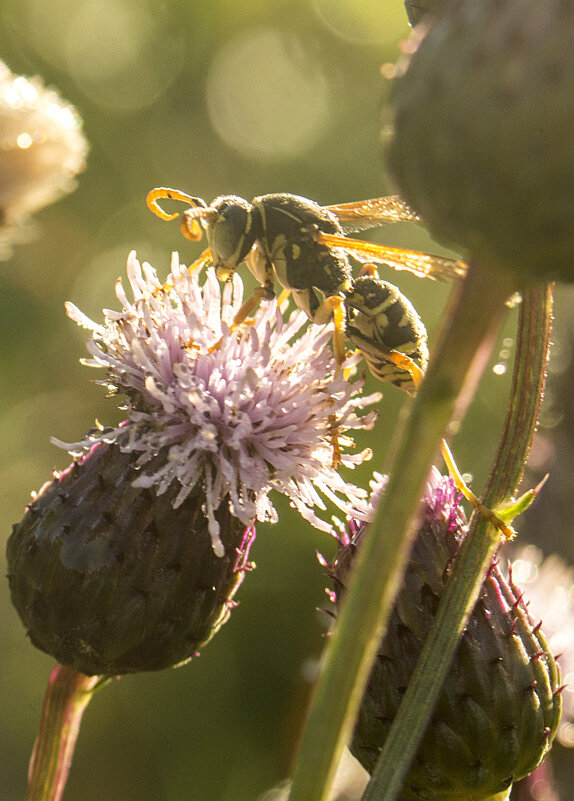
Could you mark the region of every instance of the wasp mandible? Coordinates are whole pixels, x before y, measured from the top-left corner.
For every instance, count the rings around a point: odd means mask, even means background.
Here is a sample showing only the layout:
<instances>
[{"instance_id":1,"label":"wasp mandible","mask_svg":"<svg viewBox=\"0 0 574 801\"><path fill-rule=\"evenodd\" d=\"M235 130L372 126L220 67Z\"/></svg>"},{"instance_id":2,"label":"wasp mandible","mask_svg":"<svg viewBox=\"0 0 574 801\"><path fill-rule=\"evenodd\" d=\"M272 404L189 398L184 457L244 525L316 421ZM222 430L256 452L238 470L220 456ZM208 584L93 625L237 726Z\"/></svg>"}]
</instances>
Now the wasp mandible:
<instances>
[{"instance_id":1,"label":"wasp mandible","mask_svg":"<svg viewBox=\"0 0 574 801\"><path fill-rule=\"evenodd\" d=\"M375 378L392 383L410 394L414 393L428 360L425 328L412 304L394 285L378 278L369 267L357 278L353 277L348 255L365 264L384 264L398 270L406 270L417 276L450 281L466 274L466 265L461 262L420 252L394 248L349 238L345 235L389 222L421 220L397 195L325 207L303 197L287 193L269 194L254 198L251 202L234 195L217 197L209 206L203 199L161 186L149 192L146 205L160 218L171 221L180 215L165 212L157 201L164 199L182 201L190 206L180 216L180 226L185 238L198 242L205 228L208 247L200 258L212 262L219 280L226 281L243 261L261 284L237 315L236 322L246 320L260 300L274 298L275 278L285 290L290 291L296 304L315 323L335 322L334 350L339 365L345 357L345 335L361 352Z\"/></svg>"}]
</instances>

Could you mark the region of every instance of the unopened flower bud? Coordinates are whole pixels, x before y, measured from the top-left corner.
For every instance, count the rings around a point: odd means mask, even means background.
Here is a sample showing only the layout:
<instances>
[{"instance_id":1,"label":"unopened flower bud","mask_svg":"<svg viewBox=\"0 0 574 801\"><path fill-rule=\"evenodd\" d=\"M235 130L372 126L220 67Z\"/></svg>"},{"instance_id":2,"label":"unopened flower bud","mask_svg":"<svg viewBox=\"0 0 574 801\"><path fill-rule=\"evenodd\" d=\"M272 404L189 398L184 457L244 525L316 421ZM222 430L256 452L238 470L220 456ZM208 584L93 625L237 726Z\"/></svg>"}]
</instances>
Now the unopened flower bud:
<instances>
[{"instance_id":1,"label":"unopened flower bud","mask_svg":"<svg viewBox=\"0 0 574 801\"><path fill-rule=\"evenodd\" d=\"M423 18L430 14L434 15L437 14L441 7L445 4L446 0L404 0L405 9L410 23L413 27L418 24L423 20Z\"/></svg>"},{"instance_id":2,"label":"unopened flower bud","mask_svg":"<svg viewBox=\"0 0 574 801\"><path fill-rule=\"evenodd\" d=\"M495 562L488 572L479 598L460 641L434 711L399 796L405 801L479 801L505 791L514 781L534 771L548 750L559 722L561 702L560 673L539 626L529 616L523 596L511 580L506 581ZM435 616L452 565L468 524L457 500L457 492L450 479L435 477L423 502L418 532L403 582L364 695L350 750L369 772L373 772ZM338 557L330 567L335 580L335 601L340 602L365 526L351 524L349 537L343 537Z\"/></svg>"},{"instance_id":3,"label":"unopened flower bud","mask_svg":"<svg viewBox=\"0 0 574 801\"><path fill-rule=\"evenodd\" d=\"M63 664L89 675L113 675L166 668L187 661L206 643L228 617L234 595L248 566L247 555L254 532L231 515L227 501L215 512L224 549L223 556L215 555L205 513L205 493L197 488L174 510L175 485L159 496L154 489L134 485L137 472L133 453L123 453L117 444L102 442L43 487L8 540L7 552L11 597L33 643Z\"/></svg>"},{"instance_id":4,"label":"unopened flower bud","mask_svg":"<svg viewBox=\"0 0 574 801\"><path fill-rule=\"evenodd\" d=\"M410 42L414 51L405 73L396 78L393 92L394 120L388 156L389 166L406 201L420 214L435 237L473 259L516 273L518 284L527 280L574 280L574 82L574 4L560 0L458 0L448 6L421 42L421 31Z\"/></svg>"}]
</instances>

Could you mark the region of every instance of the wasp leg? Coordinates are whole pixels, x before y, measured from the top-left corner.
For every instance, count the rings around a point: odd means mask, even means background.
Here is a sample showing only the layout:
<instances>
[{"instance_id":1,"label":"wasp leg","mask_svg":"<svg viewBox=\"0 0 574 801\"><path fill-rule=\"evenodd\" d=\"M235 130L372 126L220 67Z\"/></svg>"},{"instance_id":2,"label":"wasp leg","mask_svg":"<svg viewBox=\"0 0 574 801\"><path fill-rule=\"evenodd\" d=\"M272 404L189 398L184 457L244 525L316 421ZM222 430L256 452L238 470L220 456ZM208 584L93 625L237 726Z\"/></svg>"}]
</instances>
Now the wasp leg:
<instances>
[{"instance_id":1,"label":"wasp leg","mask_svg":"<svg viewBox=\"0 0 574 801\"><path fill-rule=\"evenodd\" d=\"M239 309L234 318L230 330L231 333L238 327L243 324L253 322L247 319L252 314L259 304L261 300L270 300L274 298L275 294L273 289L267 286L259 286L254 289L252 294L242 305ZM209 352L213 352L219 349L221 345L222 339L219 339L214 345L210 347Z\"/></svg>"},{"instance_id":2,"label":"wasp leg","mask_svg":"<svg viewBox=\"0 0 574 801\"><path fill-rule=\"evenodd\" d=\"M180 230L183 236L190 241L197 242L201 240L203 233L200 226L192 213L192 209L186 211L181 215L179 224L180 226Z\"/></svg>"},{"instance_id":3,"label":"wasp leg","mask_svg":"<svg viewBox=\"0 0 574 801\"><path fill-rule=\"evenodd\" d=\"M206 248L200 255L187 269L189 274L191 275L202 268L212 260L212 256L210 248Z\"/></svg>"},{"instance_id":4,"label":"wasp leg","mask_svg":"<svg viewBox=\"0 0 574 801\"><path fill-rule=\"evenodd\" d=\"M261 300L271 300L276 297L273 282L274 275L272 266L268 259L258 259L257 254L250 254L245 263L260 282L260 286L255 288L251 297L244 302L235 316L233 326L234 327L245 321L252 313L258 305Z\"/></svg>"},{"instance_id":5,"label":"wasp leg","mask_svg":"<svg viewBox=\"0 0 574 801\"><path fill-rule=\"evenodd\" d=\"M507 540L513 539L516 533L512 527L507 525L493 510L481 503L479 499L470 489L466 484L457 466L453 456L445 440L442 440L441 447L441 452L443 459L451 477L455 483L456 487L471 504L487 521L501 532Z\"/></svg>"},{"instance_id":6,"label":"wasp leg","mask_svg":"<svg viewBox=\"0 0 574 801\"><path fill-rule=\"evenodd\" d=\"M336 415L330 414L328 420L329 424L330 438L332 450L332 467L336 469L342 463L341 450L340 451L339 436L340 432Z\"/></svg>"},{"instance_id":7,"label":"wasp leg","mask_svg":"<svg viewBox=\"0 0 574 801\"><path fill-rule=\"evenodd\" d=\"M201 254L187 269L190 275L204 267L208 263L211 261L211 252L209 248L206 248ZM167 294L172 290L174 285L172 280L169 280L159 288L154 291L154 296L158 296L161 294Z\"/></svg>"},{"instance_id":8,"label":"wasp leg","mask_svg":"<svg viewBox=\"0 0 574 801\"><path fill-rule=\"evenodd\" d=\"M333 339L333 350L336 362L335 376L342 372L342 366L345 359L345 314L344 299L337 294L326 298L312 313L311 320L317 324L325 324L332 319L334 324ZM335 469L342 463L339 441L339 427L336 415L332 414L328 417L331 444L333 453L332 458L332 465ZM299 302L307 293L297 290L293 292L295 297L299 296ZM297 304L304 308L310 308L309 304Z\"/></svg>"},{"instance_id":9,"label":"wasp leg","mask_svg":"<svg viewBox=\"0 0 574 801\"><path fill-rule=\"evenodd\" d=\"M292 289L291 293L297 306L304 311L313 323L321 325L333 320L334 324L333 341L333 350L336 362L335 375L342 373L342 366L345 360L345 313L344 298L339 295L328 296L316 307L311 301L316 295L310 290L302 290ZM333 451L332 466L336 467L342 462L339 441L339 429L336 415L332 414L328 416L330 438Z\"/></svg>"},{"instance_id":10,"label":"wasp leg","mask_svg":"<svg viewBox=\"0 0 574 801\"><path fill-rule=\"evenodd\" d=\"M417 365L415 361L408 356L398 351L389 351L389 359L399 368L408 372L414 385L415 391L419 388L424 376L423 370Z\"/></svg>"},{"instance_id":11,"label":"wasp leg","mask_svg":"<svg viewBox=\"0 0 574 801\"><path fill-rule=\"evenodd\" d=\"M336 362L336 375L342 372L342 366L345 359L345 318L344 299L339 296L332 296L325 299L313 315L313 321L317 323L324 323L333 318L334 325L333 338L333 351ZM339 440L339 428L336 414L331 414L328 418L332 451L332 466L336 469L342 462Z\"/></svg>"},{"instance_id":12,"label":"wasp leg","mask_svg":"<svg viewBox=\"0 0 574 801\"><path fill-rule=\"evenodd\" d=\"M363 276L365 275L370 276L374 278L378 278L378 271L376 265L370 262L366 262L361 268L358 273L359 276Z\"/></svg>"},{"instance_id":13,"label":"wasp leg","mask_svg":"<svg viewBox=\"0 0 574 801\"><path fill-rule=\"evenodd\" d=\"M285 306L291 294L291 290L283 289L277 299L277 303L282 312L285 310L286 306Z\"/></svg>"},{"instance_id":14,"label":"wasp leg","mask_svg":"<svg viewBox=\"0 0 574 801\"><path fill-rule=\"evenodd\" d=\"M380 342L375 342L370 338L365 336L356 328L352 326L348 329L349 336L352 342L359 350L367 362L374 376L382 380L390 381L395 383L401 378L401 383L396 385L413 397L416 393L424 377L424 372L413 359L400 351L387 348ZM381 368L381 364L388 366L392 365L397 369L384 377Z\"/></svg>"},{"instance_id":15,"label":"wasp leg","mask_svg":"<svg viewBox=\"0 0 574 801\"><path fill-rule=\"evenodd\" d=\"M236 314L234 318L232 329L238 326L247 320L248 317L252 314L259 304L261 300L271 300L275 295L273 289L269 293L269 288L265 286L259 286L254 289L252 294L242 305Z\"/></svg>"},{"instance_id":16,"label":"wasp leg","mask_svg":"<svg viewBox=\"0 0 574 801\"><path fill-rule=\"evenodd\" d=\"M332 319L334 324L333 341L333 350L337 364L337 370L339 371L345 359L345 313L344 300L340 295L335 295L326 298L312 314L312 321L317 324L325 324Z\"/></svg>"}]
</instances>

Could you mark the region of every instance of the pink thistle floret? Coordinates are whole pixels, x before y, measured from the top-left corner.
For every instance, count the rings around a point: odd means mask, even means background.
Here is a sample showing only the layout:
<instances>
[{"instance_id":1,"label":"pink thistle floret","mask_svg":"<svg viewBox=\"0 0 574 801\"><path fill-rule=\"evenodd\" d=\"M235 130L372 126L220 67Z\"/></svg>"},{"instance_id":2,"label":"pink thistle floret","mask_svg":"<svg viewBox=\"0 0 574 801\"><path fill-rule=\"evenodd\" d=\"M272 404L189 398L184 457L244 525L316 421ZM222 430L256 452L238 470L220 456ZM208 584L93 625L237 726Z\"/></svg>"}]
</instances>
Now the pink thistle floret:
<instances>
[{"instance_id":1,"label":"pink thistle floret","mask_svg":"<svg viewBox=\"0 0 574 801\"><path fill-rule=\"evenodd\" d=\"M343 479L333 464L333 419L338 427L342 467L352 468L371 457L369 449L355 454L343 450L354 445L347 431L372 428L375 412L357 413L381 396L361 396L362 381L348 382L337 368L330 348L331 326L308 325L304 313L296 311L285 320L276 301L263 302L250 322L235 327L232 322L243 301L243 285L237 273L223 288L209 268L203 284L173 255L169 281L163 285L150 264L140 264L132 251L128 259L127 272L134 300L129 300L120 281L115 289L123 311L104 311L105 321L101 326L88 318L69 302L66 308L72 320L94 332L88 346L92 358L83 363L108 371L103 386L127 398L128 417L120 426L66 447L73 452L83 451L99 438L117 442L123 451L135 453L141 473L135 484L154 489L159 495L176 481L180 488L173 505L177 508L197 485L205 491L205 510L215 553L224 552L214 512L227 497L233 514L249 526L254 520L276 522L278 515L268 495L273 488L286 496L304 518L321 530L331 530L331 525L316 514L315 509L325 510L324 497L335 503L344 512L360 518L367 513L366 492ZM353 358L343 366L353 367Z\"/></svg>"}]
</instances>

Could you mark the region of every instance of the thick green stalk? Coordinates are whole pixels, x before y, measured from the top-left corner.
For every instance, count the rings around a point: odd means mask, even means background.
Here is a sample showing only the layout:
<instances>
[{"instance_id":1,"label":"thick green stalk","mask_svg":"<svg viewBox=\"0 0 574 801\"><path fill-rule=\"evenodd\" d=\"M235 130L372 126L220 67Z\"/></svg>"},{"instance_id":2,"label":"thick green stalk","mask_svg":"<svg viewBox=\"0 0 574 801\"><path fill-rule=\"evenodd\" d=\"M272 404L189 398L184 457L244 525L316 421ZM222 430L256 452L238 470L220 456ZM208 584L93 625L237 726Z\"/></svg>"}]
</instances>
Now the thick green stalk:
<instances>
[{"instance_id":1,"label":"thick green stalk","mask_svg":"<svg viewBox=\"0 0 574 801\"><path fill-rule=\"evenodd\" d=\"M476 602L487 571L500 541L500 533L476 512L469 533L454 564L434 622L370 782L362 801L393 801L399 791L425 730L462 632ZM525 294L520 313L516 354L510 401L502 436L488 482L484 502L491 507L510 498L517 489L536 427L543 395L550 339L552 312L552 289L548 286L537 286Z\"/></svg>"},{"instance_id":2,"label":"thick green stalk","mask_svg":"<svg viewBox=\"0 0 574 801\"><path fill-rule=\"evenodd\" d=\"M505 301L515 289L514 281L504 272L473 264L457 292L448 314L441 338L405 426L387 488L360 551L356 570L328 647L324 664L315 692L288 801L325 801L344 747L350 737L378 644L386 629L387 622L404 573L404 567L415 532L414 525L419 501L430 469L447 426L462 416L472 396L492 349L505 308Z\"/></svg>"},{"instance_id":3,"label":"thick green stalk","mask_svg":"<svg viewBox=\"0 0 574 801\"><path fill-rule=\"evenodd\" d=\"M65 666L58 664L51 673L45 697L40 728L29 767L27 801L59 801L63 794L83 713L91 698L95 688L103 679L98 676L87 676Z\"/></svg>"},{"instance_id":4,"label":"thick green stalk","mask_svg":"<svg viewBox=\"0 0 574 801\"><path fill-rule=\"evenodd\" d=\"M512 786L506 790L494 796L484 799L484 801L508 801L512 788Z\"/></svg>"},{"instance_id":5,"label":"thick green stalk","mask_svg":"<svg viewBox=\"0 0 574 801\"><path fill-rule=\"evenodd\" d=\"M543 398L550 346L553 302L553 284L541 284L535 286L525 293L521 305L512 386L504 431L487 483L485 494L485 503L492 507L502 502L515 492L520 483L538 421Z\"/></svg>"}]
</instances>

